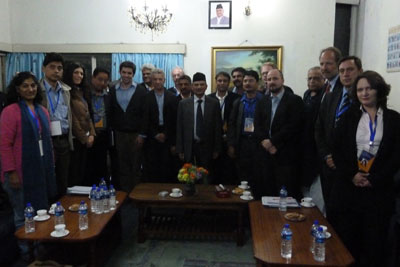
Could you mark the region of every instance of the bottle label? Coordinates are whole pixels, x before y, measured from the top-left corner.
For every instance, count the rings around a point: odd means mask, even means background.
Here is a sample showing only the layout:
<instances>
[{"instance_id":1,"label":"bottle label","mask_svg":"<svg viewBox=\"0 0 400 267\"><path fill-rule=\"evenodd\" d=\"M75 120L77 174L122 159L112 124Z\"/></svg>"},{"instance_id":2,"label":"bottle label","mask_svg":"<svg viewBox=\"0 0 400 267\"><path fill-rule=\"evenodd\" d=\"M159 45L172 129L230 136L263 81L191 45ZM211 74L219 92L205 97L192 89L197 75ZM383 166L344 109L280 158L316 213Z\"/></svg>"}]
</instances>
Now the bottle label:
<instances>
[{"instance_id":1,"label":"bottle label","mask_svg":"<svg viewBox=\"0 0 400 267\"><path fill-rule=\"evenodd\" d=\"M281 235L282 239L287 240L291 240L292 239L292 235L284 234Z\"/></svg>"},{"instance_id":2,"label":"bottle label","mask_svg":"<svg viewBox=\"0 0 400 267\"><path fill-rule=\"evenodd\" d=\"M34 217L32 212L25 212L25 217L30 218Z\"/></svg>"},{"instance_id":3,"label":"bottle label","mask_svg":"<svg viewBox=\"0 0 400 267\"><path fill-rule=\"evenodd\" d=\"M61 216L63 215L63 211L55 211L55 216L58 216L56 217Z\"/></svg>"},{"instance_id":4,"label":"bottle label","mask_svg":"<svg viewBox=\"0 0 400 267\"><path fill-rule=\"evenodd\" d=\"M87 213L87 209L83 209L81 210L80 208L79 213L79 214L86 215Z\"/></svg>"},{"instance_id":5,"label":"bottle label","mask_svg":"<svg viewBox=\"0 0 400 267\"><path fill-rule=\"evenodd\" d=\"M325 238L316 238L316 242L319 243L324 243L325 242Z\"/></svg>"}]
</instances>

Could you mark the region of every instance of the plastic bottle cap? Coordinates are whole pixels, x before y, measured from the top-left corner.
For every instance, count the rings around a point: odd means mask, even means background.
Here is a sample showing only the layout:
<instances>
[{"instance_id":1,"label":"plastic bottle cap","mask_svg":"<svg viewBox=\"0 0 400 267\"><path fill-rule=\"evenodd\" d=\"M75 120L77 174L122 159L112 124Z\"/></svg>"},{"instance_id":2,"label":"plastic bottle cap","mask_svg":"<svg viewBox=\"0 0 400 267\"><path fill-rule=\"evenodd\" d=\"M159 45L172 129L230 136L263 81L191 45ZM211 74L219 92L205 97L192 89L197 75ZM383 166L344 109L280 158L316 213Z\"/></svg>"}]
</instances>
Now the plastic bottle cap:
<instances>
[{"instance_id":1,"label":"plastic bottle cap","mask_svg":"<svg viewBox=\"0 0 400 267\"><path fill-rule=\"evenodd\" d=\"M289 224L285 224L284 226L285 228L289 228L290 227Z\"/></svg>"},{"instance_id":2,"label":"plastic bottle cap","mask_svg":"<svg viewBox=\"0 0 400 267\"><path fill-rule=\"evenodd\" d=\"M84 204L86 203L82 200L82 201L79 203L83 205Z\"/></svg>"},{"instance_id":3,"label":"plastic bottle cap","mask_svg":"<svg viewBox=\"0 0 400 267\"><path fill-rule=\"evenodd\" d=\"M31 203L29 201L27 204L28 207L31 207Z\"/></svg>"},{"instance_id":4,"label":"plastic bottle cap","mask_svg":"<svg viewBox=\"0 0 400 267\"><path fill-rule=\"evenodd\" d=\"M62 204L59 202L56 203L57 207L58 206Z\"/></svg>"},{"instance_id":5,"label":"plastic bottle cap","mask_svg":"<svg viewBox=\"0 0 400 267\"><path fill-rule=\"evenodd\" d=\"M321 232L323 232L323 228L322 227L318 227L318 231Z\"/></svg>"},{"instance_id":6,"label":"plastic bottle cap","mask_svg":"<svg viewBox=\"0 0 400 267\"><path fill-rule=\"evenodd\" d=\"M318 220L314 220L314 224L319 225L319 221Z\"/></svg>"}]
</instances>

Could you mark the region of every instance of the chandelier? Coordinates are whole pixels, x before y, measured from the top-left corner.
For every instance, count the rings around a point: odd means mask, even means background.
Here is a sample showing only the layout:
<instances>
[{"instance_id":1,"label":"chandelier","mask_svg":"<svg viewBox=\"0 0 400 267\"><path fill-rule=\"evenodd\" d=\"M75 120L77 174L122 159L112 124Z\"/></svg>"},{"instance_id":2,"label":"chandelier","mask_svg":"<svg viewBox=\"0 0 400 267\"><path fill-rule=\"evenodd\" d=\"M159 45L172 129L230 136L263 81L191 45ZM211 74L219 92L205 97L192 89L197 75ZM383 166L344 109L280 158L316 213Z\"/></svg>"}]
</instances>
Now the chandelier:
<instances>
[{"instance_id":1,"label":"chandelier","mask_svg":"<svg viewBox=\"0 0 400 267\"><path fill-rule=\"evenodd\" d=\"M152 33L152 41L154 32L157 34L162 33L165 31L168 24L171 20L173 14L169 12L167 6L161 6L161 9L156 9L158 8L151 9L145 2L143 8L143 12L138 12L135 7L131 7L128 11L132 20L131 23L135 23L135 29L141 31L139 32L144 33L149 29Z\"/></svg>"}]
</instances>

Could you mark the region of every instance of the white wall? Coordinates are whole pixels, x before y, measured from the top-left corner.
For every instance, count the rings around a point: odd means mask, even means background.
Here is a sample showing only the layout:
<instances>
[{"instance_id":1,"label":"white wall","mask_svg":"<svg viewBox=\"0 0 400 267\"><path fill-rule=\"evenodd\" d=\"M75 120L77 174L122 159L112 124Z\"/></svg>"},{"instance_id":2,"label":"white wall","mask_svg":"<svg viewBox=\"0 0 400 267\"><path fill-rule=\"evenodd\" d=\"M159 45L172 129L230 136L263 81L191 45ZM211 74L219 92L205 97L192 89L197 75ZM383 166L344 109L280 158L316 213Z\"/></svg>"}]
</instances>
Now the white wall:
<instances>
[{"instance_id":1,"label":"white wall","mask_svg":"<svg viewBox=\"0 0 400 267\"><path fill-rule=\"evenodd\" d=\"M390 27L400 25L400 15L399 17L400 4L400 0L382 0L378 1L374 0L362 0L360 4L360 9L358 23L359 30L357 54L362 58L364 70L374 70L381 74L385 79L387 83L391 84L392 88L389 97L389 106L395 110L400 111L400 72L394 72L390 73L386 72L387 45L388 41L388 32Z\"/></svg>"},{"instance_id":2,"label":"white wall","mask_svg":"<svg viewBox=\"0 0 400 267\"><path fill-rule=\"evenodd\" d=\"M10 4L11 14L11 38L13 44L70 44L77 43L81 44L140 43L180 43L186 44L185 70L190 76L197 71L205 72L211 85L211 46L237 46L241 44L245 46L283 45L283 69L287 85L291 86L297 94L302 94L306 87L306 73L308 68L318 64L319 51L323 48L333 44L335 0L267 0L250 0L252 12L250 18L244 15L244 7L249 2L242 0L232 0L232 13L233 21L231 30L208 30L208 0L168 0L168 7L174 14L173 20L165 33L155 37L153 42L150 33L143 34L135 30L129 23L128 10L133 2L137 3L145 1L113 0L59 0L55 1L41 0L11 0ZM153 1L147 0L149 4Z\"/></svg>"},{"instance_id":3,"label":"white wall","mask_svg":"<svg viewBox=\"0 0 400 267\"><path fill-rule=\"evenodd\" d=\"M10 19L9 12L10 14L9 5L9 1L7 0L0 0L0 50L10 50L11 39L10 34Z\"/></svg>"}]
</instances>

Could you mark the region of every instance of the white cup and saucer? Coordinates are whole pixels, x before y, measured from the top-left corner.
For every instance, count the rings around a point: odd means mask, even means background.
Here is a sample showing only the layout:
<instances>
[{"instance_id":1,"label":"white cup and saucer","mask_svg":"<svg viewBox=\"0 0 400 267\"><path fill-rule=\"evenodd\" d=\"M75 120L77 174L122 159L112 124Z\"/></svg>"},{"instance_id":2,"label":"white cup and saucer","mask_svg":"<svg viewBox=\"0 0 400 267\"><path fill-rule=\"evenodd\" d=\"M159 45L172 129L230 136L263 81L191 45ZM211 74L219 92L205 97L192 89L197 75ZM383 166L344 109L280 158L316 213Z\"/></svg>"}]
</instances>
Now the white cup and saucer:
<instances>
[{"instance_id":1,"label":"white cup and saucer","mask_svg":"<svg viewBox=\"0 0 400 267\"><path fill-rule=\"evenodd\" d=\"M313 203L313 199L310 197L306 197L302 199L301 200L301 206L309 208L313 207L316 205Z\"/></svg>"},{"instance_id":2,"label":"white cup and saucer","mask_svg":"<svg viewBox=\"0 0 400 267\"><path fill-rule=\"evenodd\" d=\"M69 234L69 230L66 229L66 225L64 224L59 224L55 225L55 230L49 234L53 237L58 237L56 238L63 237Z\"/></svg>"},{"instance_id":3,"label":"white cup and saucer","mask_svg":"<svg viewBox=\"0 0 400 267\"><path fill-rule=\"evenodd\" d=\"M50 217L51 216L47 214L47 210L45 209L40 209L42 210L37 210L37 214L38 215L34 216L34 220L37 221L45 221L49 219Z\"/></svg>"},{"instance_id":4,"label":"white cup and saucer","mask_svg":"<svg viewBox=\"0 0 400 267\"><path fill-rule=\"evenodd\" d=\"M54 215L55 213L55 211L56 203L53 203L50 208L48 212L50 214Z\"/></svg>"},{"instance_id":5,"label":"white cup and saucer","mask_svg":"<svg viewBox=\"0 0 400 267\"><path fill-rule=\"evenodd\" d=\"M238 187L245 190L249 189L251 187L248 185L248 181L241 181L241 183Z\"/></svg>"},{"instance_id":6,"label":"white cup and saucer","mask_svg":"<svg viewBox=\"0 0 400 267\"><path fill-rule=\"evenodd\" d=\"M182 191L180 188L173 188L171 194L170 192L169 196L175 198L179 198L183 196Z\"/></svg>"},{"instance_id":7,"label":"white cup and saucer","mask_svg":"<svg viewBox=\"0 0 400 267\"><path fill-rule=\"evenodd\" d=\"M326 240L327 239L331 237L331 233L327 231L328 227L324 225L322 225L318 226L322 228L325 235Z\"/></svg>"},{"instance_id":8,"label":"white cup and saucer","mask_svg":"<svg viewBox=\"0 0 400 267\"><path fill-rule=\"evenodd\" d=\"M250 191L243 191L242 195L239 197L243 200L249 201L254 199L253 196L252 196Z\"/></svg>"}]
</instances>

